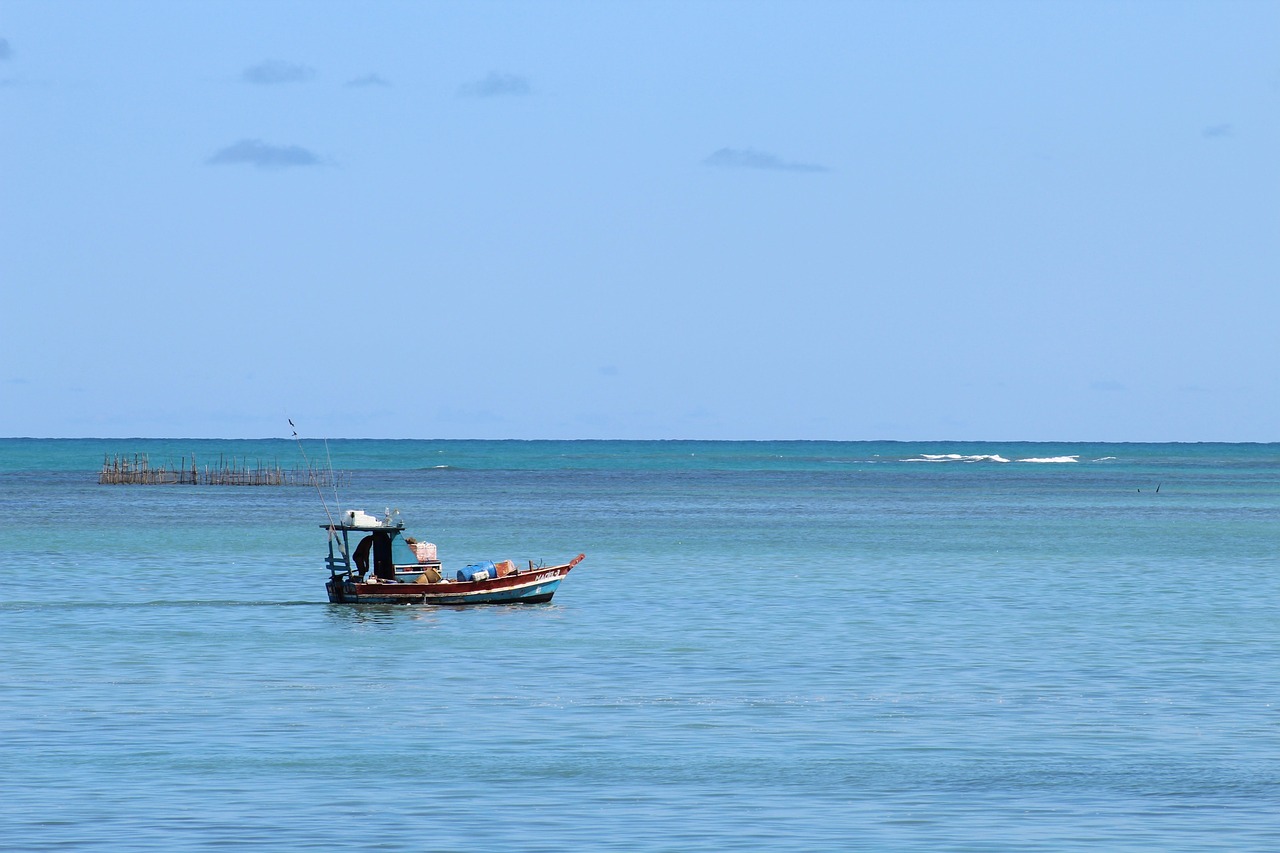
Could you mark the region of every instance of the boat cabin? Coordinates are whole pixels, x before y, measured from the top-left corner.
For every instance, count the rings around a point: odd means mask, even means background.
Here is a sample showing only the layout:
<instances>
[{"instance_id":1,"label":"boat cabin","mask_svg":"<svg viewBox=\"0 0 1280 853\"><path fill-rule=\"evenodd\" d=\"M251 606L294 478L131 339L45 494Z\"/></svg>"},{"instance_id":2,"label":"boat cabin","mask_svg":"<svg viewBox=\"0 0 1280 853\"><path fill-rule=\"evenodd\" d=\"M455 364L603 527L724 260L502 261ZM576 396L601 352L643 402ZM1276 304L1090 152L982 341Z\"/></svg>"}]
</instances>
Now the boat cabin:
<instances>
[{"instance_id":1,"label":"boat cabin","mask_svg":"<svg viewBox=\"0 0 1280 853\"><path fill-rule=\"evenodd\" d=\"M359 510L350 510L341 514L335 524L320 525L329 532L327 565L332 575L363 582L369 574L381 582L405 581L430 584L440 580L440 564L433 544L418 542L404 535L404 524L398 513L388 510L382 519Z\"/></svg>"}]
</instances>

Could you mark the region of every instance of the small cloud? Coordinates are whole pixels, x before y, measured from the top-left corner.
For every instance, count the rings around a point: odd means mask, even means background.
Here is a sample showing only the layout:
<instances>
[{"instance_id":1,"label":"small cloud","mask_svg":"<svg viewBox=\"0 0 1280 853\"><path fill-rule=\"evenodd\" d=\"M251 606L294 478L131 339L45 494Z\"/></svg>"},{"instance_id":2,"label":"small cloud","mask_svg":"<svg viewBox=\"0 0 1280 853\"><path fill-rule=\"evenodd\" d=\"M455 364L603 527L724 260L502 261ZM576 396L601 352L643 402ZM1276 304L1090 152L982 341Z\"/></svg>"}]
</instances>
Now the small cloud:
<instances>
[{"instance_id":1,"label":"small cloud","mask_svg":"<svg viewBox=\"0 0 1280 853\"><path fill-rule=\"evenodd\" d=\"M1231 124L1220 124L1212 126L1205 127L1202 132L1202 136L1206 138L1223 138L1233 136L1233 128Z\"/></svg>"},{"instance_id":2,"label":"small cloud","mask_svg":"<svg viewBox=\"0 0 1280 853\"><path fill-rule=\"evenodd\" d=\"M460 87L458 92L460 96L481 98L505 96L523 96L531 94L532 89L528 78L519 75L491 72L487 77L479 81L465 84Z\"/></svg>"},{"instance_id":3,"label":"small cloud","mask_svg":"<svg viewBox=\"0 0 1280 853\"><path fill-rule=\"evenodd\" d=\"M271 145L256 139L244 139L219 150L205 161L207 165L233 165L242 164L251 165L264 169L282 169L295 166L311 166L320 164L320 159L312 152L305 148L296 145L286 146Z\"/></svg>"},{"instance_id":4,"label":"small cloud","mask_svg":"<svg viewBox=\"0 0 1280 853\"><path fill-rule=\"evenodd\" d=\"M387 80L376 73L372 73L347 81L344 85L348 87L364 88L369 87L391 87L392 84Z\"/></svg>"},{"instance_id":5,"label":"small cloud","mask_svg":"<svg viewBox=\"0 0 1280 853\"><path fill-rule=\"evenodd\" d=\"M0 61L8 60L12 58L13 52L8 39L0 38Z\"/></svg>"},{"instance_id":6,"label":"small cloud","mask_svg":"<svg viewBox=\"0 0 1280 853\"><path fill-rule=\"evenodd\" d=\"M721 148L704 159L703 163L708 166L728 168L818 173L831 171L826 167L821 165L786 161L773 154L747 149Z\"/></svg>"},{"instance_id":7,"label":"small cloud","mask_svg":"<svg viewBox=\"0 0 1280 853\"><path fill-rule=\"evenodd\" d=\"M256 85L273 85L285 83L306 82L316 77L314 69L303 65L276 60L268 60L248 68L243 72L242 77L246 82Z\"/></svg>"},{"instance_id":8,"label":"small cloud","mask_svg":"<svg viewBox=\"0 0 1280 853\"><path fill-rule=\"evenodd\" d=\"M1122 392L1127 390L1126 386L1118 381L1110 380L1097 380L1090 383L1091 390L1102 392Z\"/></svg>"}]
</instances>

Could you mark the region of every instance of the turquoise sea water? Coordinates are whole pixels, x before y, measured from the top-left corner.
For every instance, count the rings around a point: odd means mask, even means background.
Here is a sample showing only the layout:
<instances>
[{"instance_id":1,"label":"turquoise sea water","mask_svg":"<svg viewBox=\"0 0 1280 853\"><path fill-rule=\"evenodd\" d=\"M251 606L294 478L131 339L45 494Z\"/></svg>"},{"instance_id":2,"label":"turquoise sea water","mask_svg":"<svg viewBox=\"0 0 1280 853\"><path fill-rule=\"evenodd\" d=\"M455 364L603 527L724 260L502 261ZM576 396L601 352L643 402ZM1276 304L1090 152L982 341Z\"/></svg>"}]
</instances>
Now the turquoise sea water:
<instances>
[{"instance_id":1,"label":"turquoise sea water","mask_svg":"<svg viewBox=\"0 0 1280 853\"><path fill-rule=\"evenodd\" d=\"M17 850L353 849L358 850L1272 850L1280 847L1280 445L334 441L306 443L307 456L351 473L338 497L344 508L399 509L412 533L438 544L447 568L491 557L559 561L587 552L551 605L460 609L327 605L323 588L324 510L314 488L97 485L104 454L147 452L152 460L234 457L301 465L298 447L288 442L0 440L0 649L0 845Z\"/></svg>"}]
</instances>

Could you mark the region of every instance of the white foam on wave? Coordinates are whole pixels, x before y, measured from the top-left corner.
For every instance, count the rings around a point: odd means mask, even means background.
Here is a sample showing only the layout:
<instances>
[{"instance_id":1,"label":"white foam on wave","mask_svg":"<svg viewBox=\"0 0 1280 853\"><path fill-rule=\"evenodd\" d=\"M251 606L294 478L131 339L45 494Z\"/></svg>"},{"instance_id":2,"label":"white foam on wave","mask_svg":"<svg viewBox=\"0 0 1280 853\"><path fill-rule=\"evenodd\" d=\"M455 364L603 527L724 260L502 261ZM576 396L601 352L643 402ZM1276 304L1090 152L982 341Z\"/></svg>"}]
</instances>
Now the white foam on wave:
<instances>
[{"instance_id":1,"label":"white foam on wave","mask_svg":"<svg viewBox=\"0 0 1280 853\"><path fill-rule=\"evenodd\" d=\"M1073 455L1071 456L1047 457L1018 459L1018 462L1028 463L1051 464L1074 463L1079 461L1079 455Z\"/></svg>"},{"instance_id":2,"label":"white foam on wave","mask_svg":"<svg viewBox=\"0 0 1280 853\"><path fill-rule=\"evenodd\" d=\"M918 457L902 460L906 462L964 462L969 463L978 462L1008 463L1010 460L996 454L986 455L938 454L922 454Z\"/></svg>"}]
</instances>

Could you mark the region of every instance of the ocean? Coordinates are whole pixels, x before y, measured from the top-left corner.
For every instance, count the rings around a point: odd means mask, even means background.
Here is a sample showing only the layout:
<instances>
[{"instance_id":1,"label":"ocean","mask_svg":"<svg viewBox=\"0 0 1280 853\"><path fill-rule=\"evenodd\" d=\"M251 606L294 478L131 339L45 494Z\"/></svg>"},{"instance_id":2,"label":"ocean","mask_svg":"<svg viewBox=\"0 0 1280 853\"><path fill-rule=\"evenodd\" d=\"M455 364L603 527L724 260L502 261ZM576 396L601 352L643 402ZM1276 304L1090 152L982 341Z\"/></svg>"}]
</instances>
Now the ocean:
<instances>
[{"instance_id":1,"label":"ocean","mask_svg":"<svg viewBox=\"0 0 1280 853\"><path fill-rule=\"evenodd\" d=\"M725 851L730 850L1280 850L1280 445L777 442L256 441L0 439L0 788L0 846L13 850ZM410 534L437 544L446 569L487 558L559 562L586 553L549 605L447 608L329 605L324 594L325 509L399 510ZM239 460L293 468L307 460L342 473L338 491L300 486L98 485L103 458L140 453L158 462Z\"/></svg>"}]
</instances>

